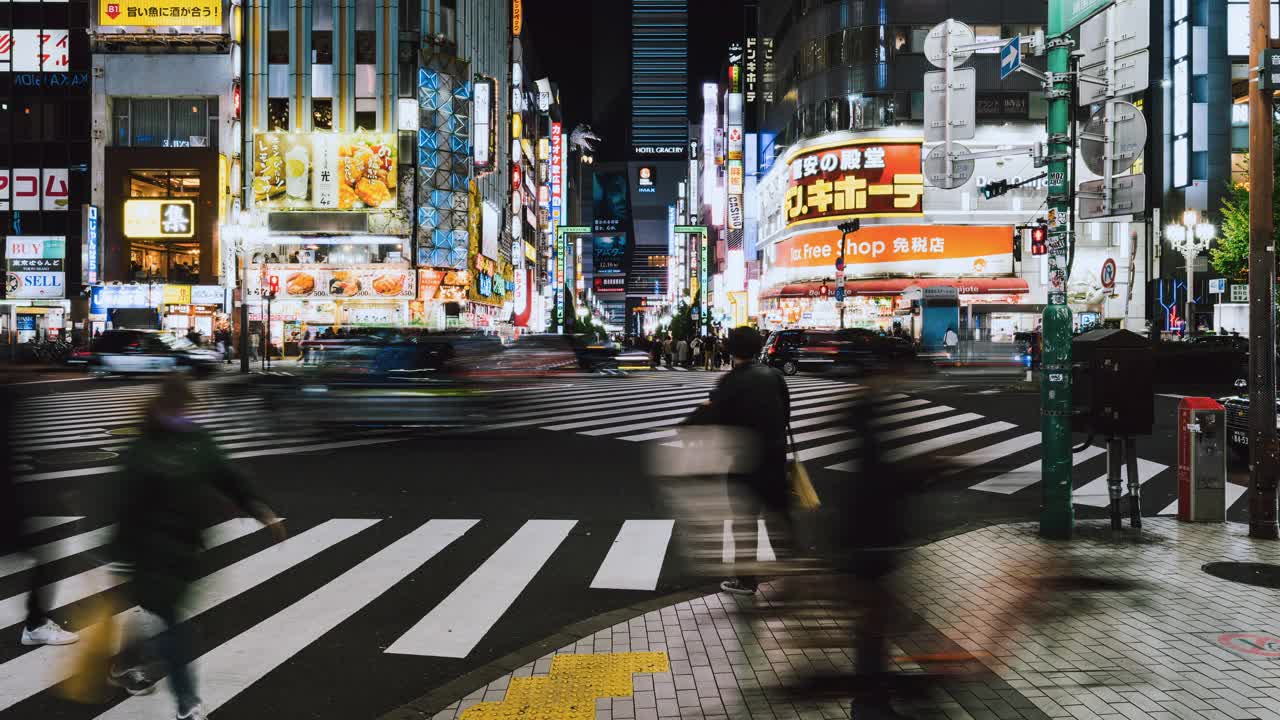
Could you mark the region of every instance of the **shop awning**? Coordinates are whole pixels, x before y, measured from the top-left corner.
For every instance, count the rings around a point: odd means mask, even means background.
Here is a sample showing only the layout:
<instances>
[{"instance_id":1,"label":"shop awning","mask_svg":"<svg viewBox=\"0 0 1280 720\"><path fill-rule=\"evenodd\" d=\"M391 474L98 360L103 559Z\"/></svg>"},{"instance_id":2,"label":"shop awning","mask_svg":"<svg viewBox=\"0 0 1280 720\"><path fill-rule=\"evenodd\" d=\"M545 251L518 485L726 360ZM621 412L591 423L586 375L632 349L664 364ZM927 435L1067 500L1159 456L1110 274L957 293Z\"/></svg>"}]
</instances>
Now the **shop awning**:
<instances>
[{"instance_id":1,"label":"shop awning","mask_svg":"<svg viewBox=\"0 0 1280 720\"><path fill-rule=\"evenodd\" d=\"M899 295L908 287L955 287L961 295L978 294L991 294L1004 295L1029 293L1028 283L1020 278L999 278L906 278L850 280L846 282L846 293L850 295L876 296ZM822 283L815 281L782 285L766 289L761 292L761 299L779 298L818 297ZM835 285L828 283L828 289L833 290Z\"/></svg>"}]
</instances>

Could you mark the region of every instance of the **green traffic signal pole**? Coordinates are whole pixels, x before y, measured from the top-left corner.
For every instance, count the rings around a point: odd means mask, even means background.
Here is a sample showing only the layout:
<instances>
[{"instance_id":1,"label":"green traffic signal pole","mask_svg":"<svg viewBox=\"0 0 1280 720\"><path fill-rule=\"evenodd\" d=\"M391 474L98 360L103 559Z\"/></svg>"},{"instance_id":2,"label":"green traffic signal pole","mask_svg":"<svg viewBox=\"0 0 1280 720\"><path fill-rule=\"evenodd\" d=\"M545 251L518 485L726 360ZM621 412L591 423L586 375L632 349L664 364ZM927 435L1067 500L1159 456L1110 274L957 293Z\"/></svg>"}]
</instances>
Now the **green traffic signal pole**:
<instances>
[{"instance_id":1,"label":"green traffic signal pole","mask_svg":"<svg viewBox=\"0 0 1280 720\"><path fill-rule=\"evenodd\" d=\"M1052 82L1047 119L1048 149L1048 205L1053 219L1050 224L1048 258L1050 286L1042 324L1041 426L1042 440L1042 497L1039 533L1046 538L1069 539L1073 532L1071 421L1071 340L1072 314L1066 302L1066 290L1074 179L1069 176L1069 161L1073 151L1068 140L1073 84L1068 74L1072 42L1063 29L1050 27L1053 37L1048 42L1047 68ZM1066 0L1051 1L1052 6ZM1056 14L1051 7L1050 18Z\"/></svg>"}]
</instances>

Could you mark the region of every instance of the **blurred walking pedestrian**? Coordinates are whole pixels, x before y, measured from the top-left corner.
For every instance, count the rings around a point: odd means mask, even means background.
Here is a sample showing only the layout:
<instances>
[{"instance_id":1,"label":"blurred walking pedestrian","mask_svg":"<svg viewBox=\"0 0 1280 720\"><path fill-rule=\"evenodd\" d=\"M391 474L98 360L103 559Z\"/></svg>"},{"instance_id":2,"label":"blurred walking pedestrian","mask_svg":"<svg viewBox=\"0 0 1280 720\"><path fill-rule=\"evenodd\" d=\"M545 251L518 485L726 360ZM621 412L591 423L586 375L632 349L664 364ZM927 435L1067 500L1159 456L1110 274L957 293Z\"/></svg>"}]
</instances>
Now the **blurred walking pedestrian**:
<instances>
[{"instance_id":1,"label":"blurred walking pedestrian","mask_svg":"<svg viewBox=\"0 0 1280 720\"><path fill-rule=\"evenodd\" d=\"M33 545L28 539L26 523L30 515L16 486L13 469L12 441L17 398L9 387L0 387L0 484L0 555L21 552L31 555L34 563L28 582L27 615L22 628L21 645L66 645L78 642L78 635L65 629L48 617L47 612L54 598L50 583L54 580L47 572L48 563L33 554Z\"/></svg>"},{"instance_id":2,"label":"blurred walking pedestrian","mask_svg":"<svg viewBox=\"0 0 1280 720\"><path fill-rule=\"evenodd\" d=\"M673 341L670 335L667 335L662 342L662 350L665 363L668 368L672 367L673 353Z\"/></svg>"},{"instance_id":3,"label":"blurred walking pedestrian","mask_svg":"<svg viewBox=\"0 0 1280 720\"><path fill-rule=\"evenodd\" d=\"M790 545L789 491L787 480L787 429L790 406L789 392L783 376L774 369L756 362L763 344L758 330L744 326L730 330L725 345L734 367L717 382L707 403L694 412L687 424L723 426L748 432L747 443L758 451L753 468L726 476L735 540L735 578L721 582L721 589L734 594L751 595L758 590L758 578L751 573L742 571L743 558L756 559L759 542L758 519L763 518L775 555L781 556ZM755 547L749 549L745 538L756 537Z\"/></svg>"},{"instance_id":4,"label":"blurred walking pedestrian","mask_svg":"<svg viewBox=\"0 0 1280 720\"><path fill-rule=\"evenodd\" d=\"M188 417L188 407L193 397L185 379L177 375L167 379L149 408L143 433L129 450L124 465L125 488L122 497L116 546L122 566L133 568L134 580L131 587L138 605L164 622L165 630L152 639L134 638L109 671L108 681L135 695L151 692L160 678L153 668L157 657L165 665L176 700L178 720L206 720L186 658L190 657L187 625L181 622L180 611L196 569L197 556L201 548L201 529L207 524L214 499L219 494L272 529L278 538L284 538L284 528L276 514L254 493L245 477L231 464L210 433Z\"/></svg>"},{"instance_id":5,"label":"blurred walking pedestrian","mask_svg":"<svg viewBox=\"0 0 1280 720\"><path fill-rule=\"evenodd\" d=\"M690 355L690 349L688 341L682 337L676 342L675 351L677 364L681 367L687 367Z\"/></svg>"},{"instance_id":6,"label":"blurred walking pedestrian","mask_svg":"<svg viewBox=\"0 0 1280 720\"><path fill-rule=\"evenodd\" d=\"M695 336L693 340L690 344L691 358L691 367L701 367L703 362L703 340L699 337Z\"/></svg>"}]
</instances>

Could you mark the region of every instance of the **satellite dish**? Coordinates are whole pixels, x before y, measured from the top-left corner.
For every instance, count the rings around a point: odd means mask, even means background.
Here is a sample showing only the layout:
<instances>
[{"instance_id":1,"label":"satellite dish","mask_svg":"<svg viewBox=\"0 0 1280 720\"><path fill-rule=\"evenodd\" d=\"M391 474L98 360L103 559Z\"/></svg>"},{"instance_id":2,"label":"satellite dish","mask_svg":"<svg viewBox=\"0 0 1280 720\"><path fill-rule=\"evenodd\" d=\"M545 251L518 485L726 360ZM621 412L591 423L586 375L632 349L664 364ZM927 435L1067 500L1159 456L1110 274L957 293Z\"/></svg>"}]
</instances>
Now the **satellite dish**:
<instances>
[{"instance_id":1,"label":"satellite dish","mask_svg":"<svg viewBox=\"0 0 1280 720\"><path fill-rule=\"evenodd\" d=\"M974 172L975 164L974 160L953 160L950 175L946 173L946 144L939 144L932 149L926 157L923 165L926 178L929 184L940 189L950 190L962 186L970 180ZM965 154L969 152L968 148L958 143L952 142L951 147L954 153Z\"/></svg>"}]
</instances>

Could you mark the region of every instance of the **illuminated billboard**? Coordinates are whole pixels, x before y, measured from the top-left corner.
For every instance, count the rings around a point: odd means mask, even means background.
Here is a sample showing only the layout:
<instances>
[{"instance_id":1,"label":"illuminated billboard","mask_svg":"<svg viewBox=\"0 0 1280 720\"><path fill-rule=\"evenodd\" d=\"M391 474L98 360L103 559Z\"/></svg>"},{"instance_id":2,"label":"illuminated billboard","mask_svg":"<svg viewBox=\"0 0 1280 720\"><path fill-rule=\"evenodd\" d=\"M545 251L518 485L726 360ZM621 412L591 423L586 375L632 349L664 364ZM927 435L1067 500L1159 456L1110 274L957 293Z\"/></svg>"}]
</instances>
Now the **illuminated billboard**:
<instances>
[{"instance_id":1,"label":"illuminated billboard","mask_svg":"<svg viewBox=\"0 0 1280 720\"><path fill-rule=\"evenodd\" d=\"M171 199L135 199L124 202L124 235L128 238L153 239L182 238L192 238L195 233L195 204L193 200Z\"/></svg>"},{"instance_id":2,"label":"illuminated billboard","mask_svg":"<svg viewBox=\"0 0 1280 720\"><path fill-rule=\"evenodd\" d=\"M924 180L921 168L921 139L860 139L798 150L789 155L790 179L785 201L788 226L861 217L911 217L923 215Z\"/></svg>"},{"instance_id":3,"label":"illuminated billboard","mask_svg":"<svg viewBox=\"0 0 1280 720\"><path fill-rule=\"evenodd\" d=\"M389 133L341 133L323 132L305 133L269 132L255 134L252 188L257 207L290 210L355 210L397 207L397 178L396 135Z\"/></svg>"}]
</instances>

